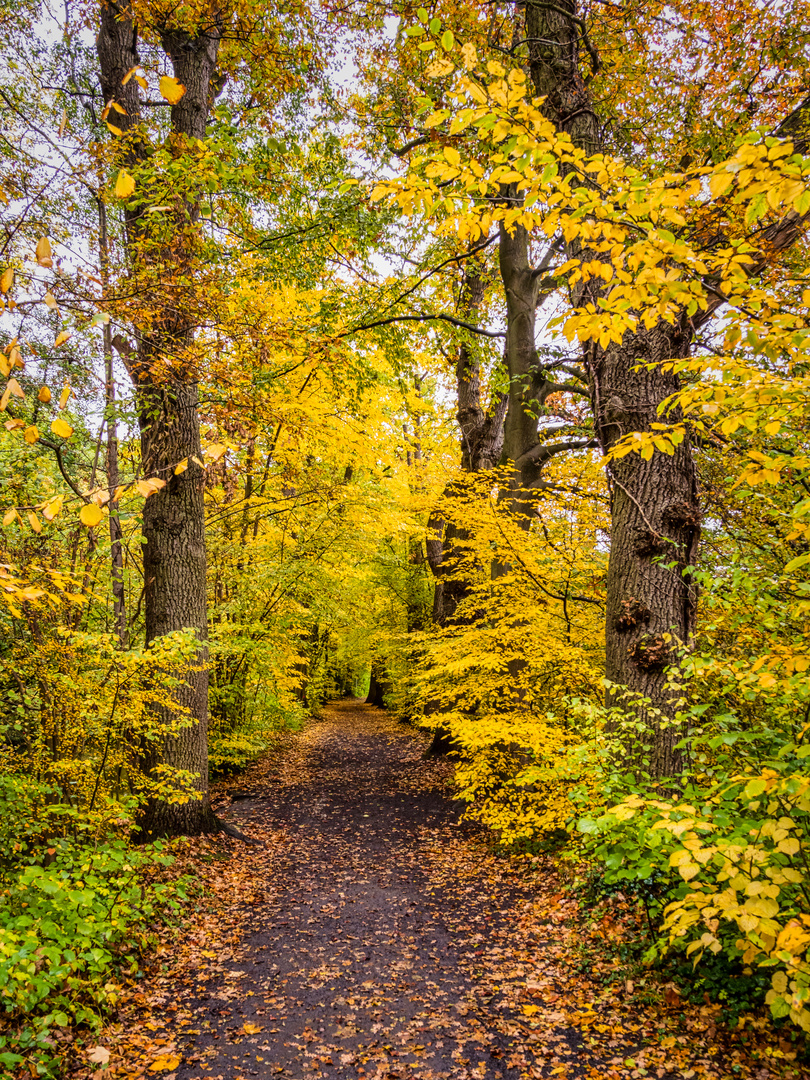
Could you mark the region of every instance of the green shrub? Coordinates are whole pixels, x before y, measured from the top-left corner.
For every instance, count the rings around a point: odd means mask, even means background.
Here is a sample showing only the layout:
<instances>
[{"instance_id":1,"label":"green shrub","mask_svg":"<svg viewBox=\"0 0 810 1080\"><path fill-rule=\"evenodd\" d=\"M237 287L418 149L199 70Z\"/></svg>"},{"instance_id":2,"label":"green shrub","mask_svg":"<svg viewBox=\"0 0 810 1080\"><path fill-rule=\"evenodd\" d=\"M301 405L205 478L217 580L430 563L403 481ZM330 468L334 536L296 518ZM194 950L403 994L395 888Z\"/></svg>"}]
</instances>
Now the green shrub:
<instances>
[{"instance_id":1,"label":"green shrub","mask_svg":"<svg viewBox=\"0 0 810 1080\"><path fill-rule=\"evenodd\" d=\"M99 820L83 818L70 808L53 801L57 794L47 786L19 776L0 776L0 1015L0 1076L26 1061L34 1063L40 1075L58 1075L59 1066L52 1035L56 1029L72 1026L98 1027L105 1010L116 1004L122 974L133 975L158 923L175 914L184 896L183 883L154 881L154 870L170 866L174 860L165 841L134 849L120 833L130 825L120 813L102 829Z\"/></svg>"}]
</instances>

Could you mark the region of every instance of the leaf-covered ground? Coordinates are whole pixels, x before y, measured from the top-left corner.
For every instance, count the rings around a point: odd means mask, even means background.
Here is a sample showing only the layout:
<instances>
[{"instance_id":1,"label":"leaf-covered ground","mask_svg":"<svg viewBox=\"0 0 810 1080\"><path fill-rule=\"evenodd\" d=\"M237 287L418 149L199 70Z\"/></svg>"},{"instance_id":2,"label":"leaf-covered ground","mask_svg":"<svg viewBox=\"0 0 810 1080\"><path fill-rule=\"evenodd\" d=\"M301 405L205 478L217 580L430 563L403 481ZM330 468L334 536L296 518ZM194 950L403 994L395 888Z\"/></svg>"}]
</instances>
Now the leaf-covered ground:
<instances>
[{"instance_id":1,"label":"leaf-covered ground","mask_svg":"<svg viewBox=\"0 0 810 1080\"><path fill-rule=\"evenodd\" d=\"M562 885L551 860L512 860L493 856L480 832L460 822L463 807L450 797L448 763L424 760L425 739L369 706L350 702L336 704L251 769L222 801L219 811L261 844L249 847L236 841L194 841L187 853L208 886L199 917L157 954L153 969L92 1052L97 1062L77 1075L120 1078L163 1077L184 1080L359 1078L374 1080L559 1077L767 1078L808 1076L788 1041L752 1020L734 1034L719 1024L716 1006L685 1006L673 986L630 984L622 975L614 944L631 931L631 906L620 897L589 919Z\"/></svg>"}]
</instances>

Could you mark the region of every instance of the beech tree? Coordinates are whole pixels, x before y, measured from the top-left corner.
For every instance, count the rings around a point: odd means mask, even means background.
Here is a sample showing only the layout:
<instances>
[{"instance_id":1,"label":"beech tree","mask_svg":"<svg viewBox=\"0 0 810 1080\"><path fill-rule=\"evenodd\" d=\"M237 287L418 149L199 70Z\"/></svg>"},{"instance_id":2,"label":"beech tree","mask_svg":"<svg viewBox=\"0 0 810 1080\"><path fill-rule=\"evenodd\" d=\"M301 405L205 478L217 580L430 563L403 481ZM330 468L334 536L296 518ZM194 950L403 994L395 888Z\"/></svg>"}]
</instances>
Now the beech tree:
<instances>
[{"instance_id":1,"label":"beech tree","mask_svg":"<svg viewBox=\"0 0 810 1080\"><path fill-rule=\"evenodd\" d=\"M696 626L697 594L691 571L697 561L701 516L694 448L688 431L671 453L655 453L647 458L634 454L611 458L611 451L632 432L648 432L661 420L663 404L677 396L681 383L672 362L689 356L696 336L724 301L719 294L699 313L683 308L676 317L625 331L620 342L588 341L582 356L599 447L610 460L607 479L611 487L611 532L605 624L605 674L610 683L639 695L638 715L654 735L646 764L653 778L678 775L683 763L676 745L682 733L670 724L678 692L667 689L667 668L676 661L678 645L690 646ZM583 62L595 68L599 63L575 0L555 6L529 0L526 6L526 38L531 79L545 114L589 156L609 151L603 118L582 73ZM784 224L761 237L763 254L748 269L753 277L761 270L763 260L790 245L800 235L800 223L793 213ZM609 287L596 275L574 287L572 302L576 307L597 306ZM778 127L783 136L801 131L805 123L803 107L784 117ZM586 260L579 243L569 245L569 253ZM668 412L668 419L676 424L681 418L677 406ZM582 57L583 40L590 47Z\"/></svg>"}]
</instances>

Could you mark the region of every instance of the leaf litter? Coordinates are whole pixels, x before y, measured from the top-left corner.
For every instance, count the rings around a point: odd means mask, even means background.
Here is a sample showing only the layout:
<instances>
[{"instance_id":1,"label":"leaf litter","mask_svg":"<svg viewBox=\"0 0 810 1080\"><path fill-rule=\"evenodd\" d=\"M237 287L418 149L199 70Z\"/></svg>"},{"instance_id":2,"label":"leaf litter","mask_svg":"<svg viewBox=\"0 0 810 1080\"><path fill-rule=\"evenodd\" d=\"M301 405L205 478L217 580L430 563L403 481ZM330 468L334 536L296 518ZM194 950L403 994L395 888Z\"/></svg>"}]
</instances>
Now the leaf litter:
<instances>
[{"instance_id":1,"label":"leaf litter","mask_svg":"<svg viewBox=\"0 0 810 1080\"><path fill-rule=\"evenodd\" d=\"M686 1005L672 984L642 987L621 977L615 951L603 946L632 928L631 905L618 898L590 922L549 855L531 860L498 857L483 830L462 820L464 805L452 797L452 764L424 758L427 738L364 703L335 702L300 732L287 734L239 779L214 788L216 810L258 844L221 838L183 841L179 865L202 883L203 895L175 938L159 947L145 976L127 995L116 1017L70 1075L95 1080L215 1080L349 1078L360 1080L530 1080L541 1077L604 1079L645 1077L714 1080L810 1077L791 1044L756 1017L733 1031L721 1024L717 1005Z\"/></svg>"}]
</instances>

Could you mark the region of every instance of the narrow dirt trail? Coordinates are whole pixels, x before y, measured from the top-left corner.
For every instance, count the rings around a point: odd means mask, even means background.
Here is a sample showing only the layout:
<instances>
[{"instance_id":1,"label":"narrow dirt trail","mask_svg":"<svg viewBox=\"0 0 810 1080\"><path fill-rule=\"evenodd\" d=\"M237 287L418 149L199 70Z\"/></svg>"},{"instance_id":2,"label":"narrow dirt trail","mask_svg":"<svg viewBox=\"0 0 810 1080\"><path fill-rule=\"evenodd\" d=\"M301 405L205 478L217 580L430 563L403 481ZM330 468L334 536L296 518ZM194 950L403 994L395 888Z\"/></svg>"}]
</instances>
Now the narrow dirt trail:
<instances>
[{"instance_id":1,"label":"narrow dirt trail","mask_svg":"<svg viewBox=\"0 0 810 1080\"><path fill-rule=\"evenodd\" d=\"M749 1070L733 1048L712 1046L678 1019L622 1001L621 990L573 972L577 944L565 928L573 912L548 863L540 874L525 864L492 856L475 830L459 822L463 807L448 796L448 764L424 760L425 739L368 706L349 701L331 705L323 716L246 774L225 816L263 844L261 848L230 847L242 875L254 884L233 908L233 948L203 952L205 970L164 979L165 1044L180 1059L171 1080L358 1078L365 1080L486 1080L557 1076L575 1078L777 1076L776 1072ZM128 1075L155 1076L155 1063Z\"/></svg>"}]
</instances>

